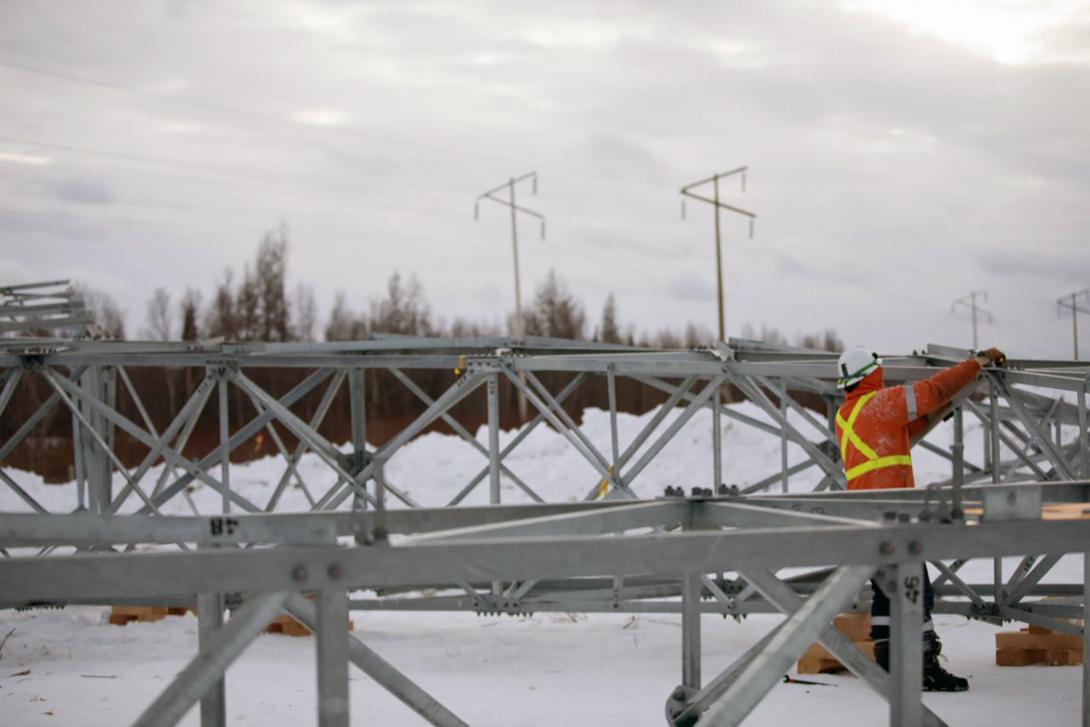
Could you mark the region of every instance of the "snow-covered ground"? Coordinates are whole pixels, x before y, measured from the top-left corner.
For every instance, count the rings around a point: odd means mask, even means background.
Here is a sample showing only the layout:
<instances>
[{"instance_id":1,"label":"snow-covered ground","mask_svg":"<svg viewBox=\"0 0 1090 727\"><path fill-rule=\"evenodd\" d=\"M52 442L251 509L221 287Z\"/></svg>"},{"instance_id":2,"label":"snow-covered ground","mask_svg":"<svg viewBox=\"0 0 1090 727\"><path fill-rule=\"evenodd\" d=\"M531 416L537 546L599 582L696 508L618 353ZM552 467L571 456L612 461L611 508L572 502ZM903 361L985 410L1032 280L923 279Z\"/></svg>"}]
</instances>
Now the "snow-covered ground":
<instances>
[{"instance_id":1,"label":"snow-covered ground","mask_svg":"<svg viewBox=\"0 0 1090 727\"><path fill-rule=\"evenodd\" d=\"M463 613L366 613L353 613L357 635L472 725L660 725L664 700L680 679L680 618L673 615L539 614L529 618L485 618ZM12 631L0 657L0 725L106 726L130 723L192 656L196 646L196 622L192 615L121 627L107 625L103 608L73 607L58 611L0 612L0 638ZM1060 725L1078 722L1080 669L1056 667L999 668L994 665L994 626L940 615L935 619L953 672L971 677L970 693L926 695L925 701L952 725L974 725L1001 719L1013 724ZM313 640L263 634L228 672L228 707L231 723L277 727L314 722ZM886 705L852 676L819 676L828 686L778 685L747 723L778 726L804 719L808 725L882 724ZM432 433L410 442L387 466L387 477L423 505L445 505L487 461L459 438ZM558 433L541 426L504 461L547 501L581 500L598 481L598 475ZM633 484L641 497L657 496L665 485L711 485L711 413L699 412ZM745 486L779 470L780 440L738 422L724 418L724 481ZM709 616L704 619L704 675L709 680L777 622L778 616L753 616L741 623ZM415 715L357 671L352 671L352 722L362 724L423 724ZM232 467L231 486L263 507L275 487L282 465L272 458ZM49 509L63 512L75 506L74 485L46 486L34 474L8 472L23 487ZM583 430L601 451L609 453L609 414L592 408L585 413ZM919 449L914 454L918 482L949 477L948 461ZM311 454L299 466L317 496L333 481L326 467ZM191 501L200 512L217 513L222 499L214 490L197 485ZM1047 581L1080 582L1081 558L1064 558ZM619 419L621 450L651 417L623 415ZM966 457L979 461L981 429L967 416ZM991 562L973 562L961 572L972 583L991 578ZM308 504L301 489L292 486L278 510L304 510ZM0 511L26 511L29 507L7 488L0 488ZM791 489L808 490L820 477L814 468L792 478ZM529 501L513 483L503 481L504 502ZM163 511L178 514L193 512L183 497L174 499ZM487 499L487 481L464 501L482 505ZM735 410L766 421L758 408L746 402ZM949 422L932 435L936 443L952 439ZM792 413L792 421L816 438L806 422ZM800 451L790 446L790 462L802 459ZM124 508L130 512L140 505L134 496ZM183 724L199 723L194 710ZM1018 559L1007 559L1008 575ZM501 436L501 447L516 433ZM158 468L144 482L154 482ZM476 436L486 443L484 428Z\"/></svg>"}]
</instances>

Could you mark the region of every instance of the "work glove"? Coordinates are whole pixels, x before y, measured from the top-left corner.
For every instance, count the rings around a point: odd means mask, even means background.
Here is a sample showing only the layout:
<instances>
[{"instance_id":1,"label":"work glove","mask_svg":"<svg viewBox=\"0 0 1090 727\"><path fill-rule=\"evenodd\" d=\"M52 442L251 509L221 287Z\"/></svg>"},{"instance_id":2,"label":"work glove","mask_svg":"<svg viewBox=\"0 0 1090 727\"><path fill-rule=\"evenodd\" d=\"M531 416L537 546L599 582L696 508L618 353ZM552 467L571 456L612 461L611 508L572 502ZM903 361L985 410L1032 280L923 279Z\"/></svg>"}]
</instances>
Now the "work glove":
<instances>
[{"instance_id":1,"label":"work glove","mask_svg":"<svg viewBox=\"0 0 1090 727\"><path fill-rule=\"evenodd\" d=\"M990 365L1003 366L1006 362L1006 356L1003 352L993 347L977 353L975 357L978 363L983 367Z\"/></svg>"}]
</instances>

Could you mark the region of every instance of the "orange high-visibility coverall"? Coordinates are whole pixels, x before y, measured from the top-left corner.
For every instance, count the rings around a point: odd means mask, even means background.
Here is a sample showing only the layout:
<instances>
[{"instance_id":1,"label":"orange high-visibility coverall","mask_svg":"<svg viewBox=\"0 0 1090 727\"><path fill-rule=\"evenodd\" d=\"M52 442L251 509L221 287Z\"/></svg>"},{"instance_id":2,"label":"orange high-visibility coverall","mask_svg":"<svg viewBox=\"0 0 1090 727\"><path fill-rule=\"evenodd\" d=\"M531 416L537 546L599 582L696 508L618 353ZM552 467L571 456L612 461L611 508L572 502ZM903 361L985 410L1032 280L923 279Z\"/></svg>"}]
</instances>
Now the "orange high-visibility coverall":
<instances>
[{"instance_id":1,"label":"orange high-visibility coverall","mask_svg":"<svg viewBox=\"0 0 1090 727\"><path fill-rule=\"evenodd\" d=\"M883 387L883 374L881 367L864 378L848 395L836 416L836 432L848 481L847 489L911 488L915 485L910 454L911 438L927 426L926 416L940 410L963 388L974 380L981 367L974 358L944 370L925 380L899 386Z\"/></svg>"}]
</instances>

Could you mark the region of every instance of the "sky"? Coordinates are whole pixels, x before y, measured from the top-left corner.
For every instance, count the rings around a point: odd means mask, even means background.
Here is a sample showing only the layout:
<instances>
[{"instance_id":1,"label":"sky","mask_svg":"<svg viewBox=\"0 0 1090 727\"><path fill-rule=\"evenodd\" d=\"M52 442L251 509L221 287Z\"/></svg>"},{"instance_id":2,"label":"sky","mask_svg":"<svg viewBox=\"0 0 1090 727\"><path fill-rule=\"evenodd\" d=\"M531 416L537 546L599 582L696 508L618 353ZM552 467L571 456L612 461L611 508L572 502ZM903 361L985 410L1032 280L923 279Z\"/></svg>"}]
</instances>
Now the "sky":
<instances>
[{"instance_id":1,"label":"sky","mask_svg":"<svg viewBox=\"0 0 1090 727\"><path fill-rule=\"evenodd\" d=\"M971 291L986 291L993 324L980 326L980 342L1023 356L1072 356L1071 318L1058 312L1057 297L1090 286L1090 6L1064 0L908 0L532 3L163 0L29 3L0 0L0 285L68 277L111 294L126 312L129 333L143 328L145 303L160 285L178 297L191 285L209 294L227 266L239 271L264 233L286 222L291 235L290 281L313 285L323 319L339 289L362 310L394 271L417 274L437 316L502 321L513 307L511 221L507 208L485 201L474 220L475 196L514 177L536 170L539 193L520 183L516 201L546 215L546 238L531 216L517 222L524 301L553 268L597 319L607 294L615 294L622 324L648 331L693 322L711 331L717 326L713 208L691 200L682 220L680 187L743 164L749 168L744 192L737 176L721 181L723 201L757 213L752 240L744 217L722 213L727 335L740 335L745 322L795 335L834 327L844 342L904 353L932 342L969 346L971 322L951 304ZM1090 316L1081 317L1081 358L1090 358Z\"/></svg>"}]
</instances>

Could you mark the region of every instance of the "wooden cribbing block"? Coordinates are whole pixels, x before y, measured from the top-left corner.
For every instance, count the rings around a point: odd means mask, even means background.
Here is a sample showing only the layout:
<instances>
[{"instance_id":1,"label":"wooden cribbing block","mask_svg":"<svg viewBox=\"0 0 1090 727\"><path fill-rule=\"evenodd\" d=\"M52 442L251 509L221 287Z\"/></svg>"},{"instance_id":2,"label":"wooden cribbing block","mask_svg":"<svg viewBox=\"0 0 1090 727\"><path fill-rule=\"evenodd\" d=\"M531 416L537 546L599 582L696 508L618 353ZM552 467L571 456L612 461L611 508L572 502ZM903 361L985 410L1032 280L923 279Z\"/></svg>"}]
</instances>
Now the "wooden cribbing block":
<instances>
[{"instance_id":1,"label":"wooden cribbing block","mask_svg":"<svg viewBox=\"0 0 1090 727\"><path fill-rule=\"evenodd\" d=\"M272 633L295 637L301 637L310 636L312 632L300 622L288 615L284 614L276 617L271 621L265 629L265 633ZM348 631L354 631L354 623L349 619L347 626Z\"/></svg>"},{"instance_id":2,"label":"wooden cribbing block","mask_svg":"<svg viewBox=\"0 0 1090 727\"><path fill-rule=\"evenodd\" d=\"M1041 627L1032 626L1019 631L1001 632L996 633L996 663L1000 666L1023 666L1039 664L1054 666L1068 666L1081 665L1083 657L1081 636L1054 632Z\"/></svg>"},{"instance_id":3,"label":"wooden cribbing block","mask_svg":"<svg viewBox=\"0 0 1090 727\"><path fill-rule=\"evenodd\" d=\"M873 660L874 656L874 644L869 638L870 628L870 615L850 613L838 615L833 622L834 628L853 642L856 647ZM814 643L797 662L796 669L798 674L838 673L847 670L838 660L819 643Z\"/></svg>"},{"instance_id":4,"label":"wooden cribbing block","mask_svg":"<svg viewBox=\"0 0 1090 727\"><path fill-rule=\"evenodd\" d=\"M116 605L111 608L109 623L115 625L125 625L133 621L144 622L158 621L169 615L183 615L188 611L193 609L181 607L151 606L132 606Z\"/></svg>"}]
</instances>

